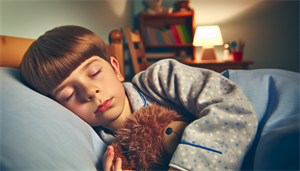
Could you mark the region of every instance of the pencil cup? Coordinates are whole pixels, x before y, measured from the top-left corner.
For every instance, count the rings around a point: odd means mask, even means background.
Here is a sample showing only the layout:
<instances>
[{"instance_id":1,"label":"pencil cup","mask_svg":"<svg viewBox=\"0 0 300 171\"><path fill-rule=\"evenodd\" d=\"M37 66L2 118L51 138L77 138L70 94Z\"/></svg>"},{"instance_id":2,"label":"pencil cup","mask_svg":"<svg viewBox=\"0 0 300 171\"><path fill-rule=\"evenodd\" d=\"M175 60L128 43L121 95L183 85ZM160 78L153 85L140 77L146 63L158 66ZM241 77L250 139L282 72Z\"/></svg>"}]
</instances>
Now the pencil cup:
<instances>
[{"instance_id":1,"label":"pencil cup","mask_svg":"<svg viewBox=\"0 0 300 171\"><path fill-rule=\"evenodd\" d=\"M234 61L241 61L242 60L243 52L232 52L233 60Z\"/></svg>"}]
</instances>

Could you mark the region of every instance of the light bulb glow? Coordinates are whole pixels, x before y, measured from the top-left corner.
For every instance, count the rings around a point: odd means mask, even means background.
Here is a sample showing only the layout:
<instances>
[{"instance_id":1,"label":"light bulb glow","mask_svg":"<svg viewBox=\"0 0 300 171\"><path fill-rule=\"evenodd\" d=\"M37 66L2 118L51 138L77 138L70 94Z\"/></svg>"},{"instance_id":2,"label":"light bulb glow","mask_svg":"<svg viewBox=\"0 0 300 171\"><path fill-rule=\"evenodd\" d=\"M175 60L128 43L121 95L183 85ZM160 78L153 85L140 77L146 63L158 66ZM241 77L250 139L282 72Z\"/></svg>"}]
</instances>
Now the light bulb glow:
<instances>
[{"instance_id":1,"label":"light bulb glow","mask_svg":"<svg viewBox=\"0 0 300 171\"><path fill-rule=\"evenodd\" d=\"M194 46L208 46L223 45L223 41L221 33L219 26L215 25L211 26L201 26L197 27L194 38L193 43Z\"/></svg>"},{"instance_id":2,"label":"light bulb glow","mask_svg":"<svg viewBox=\"0 0 300 171\"><path fill-rule=\"evenodd\" d=\"M200 28L196 30L199 32L200 32L200 34L196 32L196 38L199 39L210 39L217 38L218 36L218 29L214 27L211 28L207 27L200 27Z\"/></svg>"}]
</instances>

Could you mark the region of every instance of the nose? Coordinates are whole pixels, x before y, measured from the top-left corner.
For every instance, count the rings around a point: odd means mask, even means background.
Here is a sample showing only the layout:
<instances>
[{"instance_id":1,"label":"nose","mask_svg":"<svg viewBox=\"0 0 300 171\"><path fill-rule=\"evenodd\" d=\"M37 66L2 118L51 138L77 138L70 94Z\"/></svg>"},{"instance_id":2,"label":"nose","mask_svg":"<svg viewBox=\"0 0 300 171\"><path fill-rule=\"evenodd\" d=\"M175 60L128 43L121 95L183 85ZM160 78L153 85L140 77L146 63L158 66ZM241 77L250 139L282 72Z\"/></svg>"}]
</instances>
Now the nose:
<instances>
[{"instance_id":1,"label":"nose","mask_svg":"<svg viewBox=\"0 0 300 171\"><path fill-rule=\"evenodd\" d=\"M92 93L87 94L86 99L86 101L90 101L94 98L97 93L99 93L99 90L95 90L91 92Z\"/></svg>"},{"instance_id":2,"label":"nose","mask_svg":"<svg viewBox=\"0 0 300 171\"><path fill-rule=\"evenodd\" d=\"M90 85L88 86L86 86L85 89L85 93L84 97L85 101L91 101L95 98L96 94L100 93L100 91L99 87Z\"/></svg>"}]
</instances>

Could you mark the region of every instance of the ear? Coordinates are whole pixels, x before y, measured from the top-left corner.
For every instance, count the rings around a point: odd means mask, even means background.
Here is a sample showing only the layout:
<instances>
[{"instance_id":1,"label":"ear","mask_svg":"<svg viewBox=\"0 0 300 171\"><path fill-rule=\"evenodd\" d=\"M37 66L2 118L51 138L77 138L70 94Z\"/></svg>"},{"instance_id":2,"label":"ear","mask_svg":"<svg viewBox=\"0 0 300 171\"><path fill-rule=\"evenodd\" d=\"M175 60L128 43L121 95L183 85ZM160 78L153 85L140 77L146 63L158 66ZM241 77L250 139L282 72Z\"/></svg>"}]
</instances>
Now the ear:
<instances>
[{"instance_id":1,"label":"ear","mask_svg":"<svg viewBox=\"0 0 300 171\"><path fill-rule=\"evenodd\" d=\"M118 78L122 83L124 80L124 78L120 72L120 69L119 64L116 58L115 58L111 56L110 59L111 65L113 66L115 74L116 74Z\"/></svg>"},{"instance_id":2,"label":"ear","mask_svg":"<svg viewBox=\"0 0 300 171\"><path fill-rule=\"evenodd\" d=\"M162 144L163 148L168 154L173 155L178 145L181 141L181 138L185 128L186 128L189 123L182 121L173 121L166 127L162 136Z\"/></svg>"}]
</instances>

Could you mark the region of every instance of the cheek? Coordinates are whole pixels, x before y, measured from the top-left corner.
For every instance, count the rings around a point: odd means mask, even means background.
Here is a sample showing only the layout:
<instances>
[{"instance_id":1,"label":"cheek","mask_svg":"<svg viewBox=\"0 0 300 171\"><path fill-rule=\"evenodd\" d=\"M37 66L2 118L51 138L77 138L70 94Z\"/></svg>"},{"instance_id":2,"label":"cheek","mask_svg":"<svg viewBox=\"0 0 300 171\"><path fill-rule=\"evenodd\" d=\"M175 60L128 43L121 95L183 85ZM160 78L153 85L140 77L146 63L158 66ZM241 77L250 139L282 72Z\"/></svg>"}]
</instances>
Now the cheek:
<instances>
[{"instance_id":1,"label":"cheek","mask_svg":"<svg viewBox=\"0 0 300 171\"><path fill-rule=\"evenodd\" d=\"M84 103L86 104L76 104L76 107L71 109L70 109L73 113L79 117L87 123L92 126L98 126L102 124L103 123L98 121L100 120L95 119L94 111L90 110L93 109L93 105L89 105L89 103Z\"/></svg>"},{"instance_id":2,"label":"cheek","mask_svg":"<svg viewBox=\"0 0 300 171\"><path fill-rule=\"evenodd\" d=\"M114 97L116 102L115 104L118 104L118 106L123 106L125 102L125 91L123 86L121 82L116 78L110 78L108 82L108 79L105 85L104 91L103 93L105 97Z\"/></svg>"},{"instance_id":3,"label":"cheek","mask_svg":"<svg viewBox=\"0 0 300 171\"><path fill-rule=\"evenodd\" d=\"M113 85L112 89L114 92L114 94L120 98L123 98L125 95L125 91L123 86L119 81L115 81L117 82Z\"/></svg>"},{"instance_id":4,"label":"cheek","mask_svg":"<svg viewBox=\"0 0 300 171\"><path fill-rule=\"evenodd\" d=\"M88 109L85 104L72 104L74 105L67 106L67 108L79 117L83 119L84 120L89 119L87 118L89 110Z\"/></svg>"},{"instance_id":5,"label":"cheek","mask_svg":"<svg viewBox=\"0 0 300 171\"><path fill-rule=\"evenodd\" d=\"M124 89L121 82L118 79L114 74L113 76L107 77L103 83L102 81L102 85L104 82L105 86L104 88L103 86L104 91L108 91L106 90L113 92L111 93L116 93L114 94L118 93L118 94L122 92L123 89L124 91Z\"/></svg>"}]
</instances>

